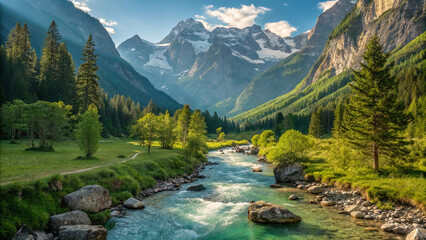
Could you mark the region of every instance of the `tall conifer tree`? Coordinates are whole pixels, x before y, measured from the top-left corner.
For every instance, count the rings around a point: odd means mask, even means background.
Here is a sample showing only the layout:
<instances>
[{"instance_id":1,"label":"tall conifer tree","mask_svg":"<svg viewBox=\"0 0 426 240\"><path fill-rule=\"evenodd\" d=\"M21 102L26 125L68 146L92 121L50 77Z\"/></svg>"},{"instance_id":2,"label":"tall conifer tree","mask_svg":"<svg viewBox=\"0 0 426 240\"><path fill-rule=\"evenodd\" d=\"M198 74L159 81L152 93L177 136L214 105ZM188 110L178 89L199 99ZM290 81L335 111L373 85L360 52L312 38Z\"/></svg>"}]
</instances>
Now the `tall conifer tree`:
<instances>
[{"instance_id":1,"label":"tall conifer tree","mask_svg":"<svg viewBox=\"0 0 426 240\"><path fill-rule=\"evenodd\" d=\"M321 135L321 110L317 109L315 109L311 116L311 120L309 126L309 135L311 135L317 138L319 138Z\"/></svg>"},{"instance_id":2,"label":"tall conifer tree","mask_svg":"<svg viewBox=\"0 0 426 240\"><path fill-rule=\"evenodd\" d=\"M379 170L379 160L382 156L386 156L393 160L398 157L403 157L407 152L406 145L407 143L400 134L406 127L410 118L403 111L404 107L402 103L397 102L397 91L398 85L394 77L390 76L390 71L391 65L387 65L388 54L384 53L377 36L373 36L368 45L366 52L363 57L364 62L361 62L361 71L354 71L354 77L351 85L353 94L351 95L345 116L345 123L348 130L346 136L350 141L350 143L358 149L370 152L374 170Z\"/></svg>"},{"instance_id":3,"label":"tall conifer tree","mask_svg":"<svg viewBox=\"0 0 426 240\"><path fill-rule=\"evenodd\" d=\"M40 60L39 88L39 98L48 101L56 101L60 100L61 93L59 88L62 83L58 81L60 69L59 68L59 49L61 37L59 31L58 27L53 20L48 29L47 34L44 41L44 46L42 52L42 56Z\"/></svg>"},{"instance_id":4,"label":"tall conifer tree","mask_svg":"<svg viewBox=\"0 0 426 240\"><path fill-rule=\"evenodd\" d=\"M95 44L93 40L91 33L83 49L82 54L83 57L81 59L85 62L78 68L77 81L77 97L80 109L80 112L85 112L88 108L89 105L94 104L99 107L101 99L101 94L98 81L98 76L95 74L98 69L96 62L97 60L97 56L95 53Z\"/></svg>"}]
</instances>

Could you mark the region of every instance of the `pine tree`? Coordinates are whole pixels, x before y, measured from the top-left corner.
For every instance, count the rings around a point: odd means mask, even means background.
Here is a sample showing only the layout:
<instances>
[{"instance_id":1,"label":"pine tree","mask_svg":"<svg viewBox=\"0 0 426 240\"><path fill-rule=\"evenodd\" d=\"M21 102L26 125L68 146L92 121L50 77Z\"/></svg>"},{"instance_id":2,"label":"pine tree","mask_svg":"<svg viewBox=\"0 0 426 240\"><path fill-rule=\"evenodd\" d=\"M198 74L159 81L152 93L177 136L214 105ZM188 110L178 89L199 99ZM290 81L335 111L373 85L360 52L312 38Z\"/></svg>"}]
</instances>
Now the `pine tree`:
<instances>
[{"instance_id":1,"label":"pine tree","mask_svg":"<svg viewBox=\"0 0 426 240\"><path fill-rule=\"evenodd\" d=\"M344 137L344 125L343 127L344 121L343 122L344 108L345 110L344 104L340 103L336 106L335 112L333 125L332 134L335 139L340 139Z\"/></svg>"},{"instance_id":2,"label":"pine tree","mask_svg":"<svg viewBox=\"0 0 426 240\"><path fill-rule=\"evenodd\" d=\"M404 107L402 103L397 102L397 91L398 85L394 77L390 76L390 71L391 65L386 65L388 57L384 52L377 36L373 36L367 46L367 50L363 57L364 62L361 62L361 71L354 71L354 77L351 84L352 91L345 118L345 123L348 129L347 136L353 146L362 151L370 150L374 169L375 171L379 170L379 159L383 156L393 160L399 157L403 157L407 152L406 145L407 143L400 134L407 126L409 118L403 111Z\"/></svg>"},{"instance_id":3,"label":"pine tree","mask_svg":"<svg viewBox=\"0 0 426 240\"><path fill-rule=\"evenodd\" d=\"M16 26L11 31L8 36L5 46L4 52L5 56L2 62L2 74L4 74L3 86L5 94L5 96L8 100L21 99L28 101L32 101L36 100L35 94L36 88L36 81L35 74L36 76L37 57L34 50L31 46L29 31L26 24L22 27L19 21Z\"/></svg>"},{"instance_id":4,"label":"pine tree","mask_svg":"<svg viewBox=\"0 0 426 240\"><path fill-rule=\"evenodd\" d=\"M311 116L311 118L309 126L309 135L319 138L321 135L321 110L317 109L315 109Z\"/></svg>"},{"instance_id":5,"label":"pine tree","mask_svg":"<svg viewBox=\"0 0 426 240\"><path fill-rule=\"evenodd\" d=\"M92 35L90 35L83 49L82 54L82 60L85 62L79 67L77 77L77 99L80 108L80 112L85 112L88 108L89 105L93 104L96 106L100 106L101 97L101 93L99 88L98 79L96 72L98 68L96 64L97 59L97 55L95 53L95 44L92 38Z\"/></svg>"},{"instance_id":6,"label":"pine tree","mask_svg":"<svg viewBox=\"0 0 426 240\"><path fill-rule=\"evenodd\" d=\"M75 101L76 90L75 69L71 54L68 51L65 43L61 43L58 50L58 67L60 70L58 74L58 78L57 80L60 97L62 101L66 104L71 104L76 106Z\"/></svg>"},{"instance_id":7,"label":"pine tree","mask_svg":"<svg viewBox=\"0 0 426 240\"><path fill-rule=\"evenodd\" d=\"M58 63L59 63L59 58L58 58L60 42L61 38L58 27L54 20L48 28L47 35L44 41L44 46L42 50L42 56L40 60L39 88L39 98L48 101L56 101L60 100L61 96L61 91L60 93L59 88L62 83L58 80L60 71Z\"/></svg>"}]
</instances>

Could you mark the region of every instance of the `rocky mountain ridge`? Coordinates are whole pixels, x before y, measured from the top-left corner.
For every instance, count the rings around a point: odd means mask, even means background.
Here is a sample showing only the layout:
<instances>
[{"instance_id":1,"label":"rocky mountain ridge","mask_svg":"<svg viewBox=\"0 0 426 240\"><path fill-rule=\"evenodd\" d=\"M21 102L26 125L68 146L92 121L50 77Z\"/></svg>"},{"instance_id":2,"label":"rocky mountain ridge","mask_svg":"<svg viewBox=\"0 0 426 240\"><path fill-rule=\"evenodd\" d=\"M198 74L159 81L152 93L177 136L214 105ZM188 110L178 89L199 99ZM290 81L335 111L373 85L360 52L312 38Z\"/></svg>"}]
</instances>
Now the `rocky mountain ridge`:
<instances>
[{"instance_id":1,"label":"rocky mountain ridge","mask_svg":"<svg viewBox=\"0 0 426 240\"><path fill-rule=\"evenodd\" d=\"M251 79L274 64L302 48L305 44L307 34L303 34L293 38L282 38L268 30L262 30L257 24L243 29L233 28L217 28L210 32L204 28L203 24L191 18L184 21L179 22L163 40L158 43L147 42L136 35L120 44L117 48L123 58L129 61L138 71L153 80L154 85L162 89L177 99L195 106L208 108L221 100L237 96Z\"/></svg>"}]
</instances>

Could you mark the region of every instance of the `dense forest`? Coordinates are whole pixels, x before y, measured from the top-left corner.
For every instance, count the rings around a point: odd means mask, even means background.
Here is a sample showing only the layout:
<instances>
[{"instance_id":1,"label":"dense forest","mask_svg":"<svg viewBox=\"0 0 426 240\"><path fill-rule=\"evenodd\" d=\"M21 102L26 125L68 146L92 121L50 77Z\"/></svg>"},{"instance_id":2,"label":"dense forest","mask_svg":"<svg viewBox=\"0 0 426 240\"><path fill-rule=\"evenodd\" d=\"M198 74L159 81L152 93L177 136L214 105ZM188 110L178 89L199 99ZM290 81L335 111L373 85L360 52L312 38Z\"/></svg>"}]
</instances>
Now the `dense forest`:
<instances>
[{"instance_id":1,"label":"dense forest","mask_svg":"<svg viewBox=\"0 0 426 240\"><path fill-rule=\"evenodd\" d=\"M41 58L37 57L35 49L31 47L30 33L26 24L22 27L19 21L9 34L7 40L0 48L0 58L2 69L0 76L0 105L20 99L24 102L16 102L16 107L26 103L34 103L38 101L55 102L62 102L69 107L72 114L79 114L85 111L91 103L97 106L102 126L102 137L117 136L130 136L131 125L143 116L149 113L157 114L169 112L173 115L174 111L170 109L163 109L159 107L151 100L147 106L142 106L130 98L122 95L109 96L100 88L98 83L95 47L94 43L90 36L86 45L82 52L82 58L85 62L77 70L65 42L61 42L61 37L58 26L53 20L47 32ZM215 112L212 116L206 111L202 113L205 119L208 133L214 133L218 127L223 127L224 133L239 131L239 125L220 116ZM18 135L5 130L8 127L3 127L2 134L3 138L20 137L26 132L19 129L19 123L16 123ZM8 119L11 115L3 113L3 122L18 121L18 119ZM3 111L19 111L12 107L4 107Z\"/></svg>"}]
</instances>

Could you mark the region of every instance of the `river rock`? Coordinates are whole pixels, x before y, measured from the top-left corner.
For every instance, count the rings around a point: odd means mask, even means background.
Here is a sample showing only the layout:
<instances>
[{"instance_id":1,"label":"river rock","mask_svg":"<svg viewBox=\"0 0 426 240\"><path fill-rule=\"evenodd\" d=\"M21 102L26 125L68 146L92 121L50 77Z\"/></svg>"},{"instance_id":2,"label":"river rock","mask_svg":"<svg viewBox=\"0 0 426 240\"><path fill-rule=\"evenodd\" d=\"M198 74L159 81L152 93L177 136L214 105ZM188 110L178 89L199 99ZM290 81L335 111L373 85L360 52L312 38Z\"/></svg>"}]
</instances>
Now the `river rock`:
<instances>
[{"instance_id":1,"label":"river rock","mask_svg":"<svg viewBox=\"0 0 426 240\"><path fill-rule=\"evenodd\" d=\"M37 236L37 240L52 240L54 239L54 235L52 233L46 234L45 232L41 231L37 231L35 232Z\"/></svg>"},{"instance_id":2,"label":"river rock","mask_svg":"<svg viewBox=\"0 0 426 240\"><path fill-rule=\"evenodd\" d=\"M124 207L132 209L140 209L145 207L143 203L137 199L133 198L129 198L128 201L127 199L123 205Z\"/></svg>"},{"instance_id":3,"label":"river rock","mask_svg":"<svg viewBox=\"0 0 426 240\"><path fill-rule=\"evenodd\" d=\"M187 188L187 191L201 191L207 189L201 184L197 185L194 185Z\"/></svg>"},{"instance_id":4,"label":"river rock","mask_svg":"<svg viewBox=\"0 0 426 240\"><path fill-rule=\"evenodd\" d=\"M422 228L417 228L413 230L407 235L406 240L422 240L426 239L426 229Z\"/></svg>"},{"instance_id":5,"label":"river rock","mask_svg":"<svg viewBox=\"0 0 426 240\"><path fill-rule=\"evenodd\" d=\"M306 190L310 193L314 194L318 194L322 192L322 188L318 186L312 186L310 187Z\"/></svg>"},{"instance_id":6,"label":"river rock","mask_svg":"<svg viewBox=\"0 0 426 240\"><path fill-rule=\"evenodd\" d=\"M70 225L68 226L62 226L59 228L59 232L58 239L61 240L105 240L107 236L107 230L103 227L99 225Z\"/></svg>"},{"instance_id":7,"label":"river rock","mask_svg":"<svg viewBox=\"0 0 426 240\"><path fill-rule=\"evenodd\" d=\"M300 163L293 163L286 166L279 166L275 167L273 171L275 178L277 182L287 183L291 182L300 181L304 180L304 176L303 169Z\"/></svg>"},{"instance_id":8,"label":"river rock","mask_svg":"<svg viewBox=\"0 0 426 240\"><path fill-rule=\"evenodd\" d=\"M363 219L364 217L364 213L363 213L359 211L354 211L349 214L354 218L359 219Z\"/></svg>"},{"instance_id":9,"label":"river rock","mask_svg":"<svg viewBox=\"0 0 426 240\"><path fill-rule=\"evenodd\" d=\"M382 230L388 232L392 232L395 227L395 224L391 223L386 223L382 225L381 228Z\"/></svg>"},{"instance_id":10,"label":"river rock","mask_svg":"<svg viewBox=\"0 0 426 240\"><path fill-rule=\"evenodd\" d=\"M297 195L293 194L291 195L290 195L288 199L291 200L298 200L299 198Z\"/></svg>"},{"instance_id":11,"label":"river rock","mask_svg":"<svg viewBox=\"0 0 426 240\"><path fill-rule=\"evenodd\" d=\"M408 229L406 228L408 227L403 226L399 225L401 226L396 226L392 231L397 234L406 234Z\"/></svg>"},{"instance_id":12,"label":"river rock","mask_svg":"<svg viewBox=\"0 0 426 240\"><path fill-rule=\"evenodd\" d=\"M294 214L287 209L280 206L276 205L263 201L256 201L249 206L248 211L248 217L251 221L261 223L281 223L279 224L295 223L301 221L301 217Z\"/></svg>"},{"instance_id":13,"label":"river rock","mask_svg":"<svg viewBox=\"0 0 426 240\"><path fill-rule=\"evenodd\" d=\"M346 212L350 213L354 211L357 211L359 209L358 206L354 205L349 205L344 208Z\"/></svg>"},{"instance_id":14,"label":"river rock","mask_svg":"<svg viewBox=\"0 0 426 240\"><path fill-rule=\"evenodd\" d=\"M335 204L331 201L325 200L323 200L319 203L323 206L332 206Z\"/></svg>"},{"instance_id":15,"label":"river rock","mask_svg":"<svg viewBox=\"0 0 426 240\"><path fill-rule=\"evenodd\" d=\"M252 169L252 172L262 172L262 169L258 168L254 169Z\"/></svg>"},{"instance_id":16,"label":"river rock","mask_svg":"<svg viewBox=\"0 0 426 240\"><path fill-rule=\"evenodd\" d=\"M70 209L75 210L80 210L90 212L98 212L102 210L110 207L112 202L111 201L109 193L106 189L101 186L97 185L89 185L84 187L77 191L73 192L69 194L64 197L65 202Z\"/></svg>"},{"instance_id":17,"label":"river rock","mask_svg":"<svg viewBox=\"0 0 426 240\"><path fill-rule=\"evenodd\" d=\"M16 233L13 237L12 240L36 240L37 238L37 236L35 232L30 228L26 225L22 225L22 226Z\"/></svg>"},{"instance_id":18,"label":"river rock","mask_svg":"<svg viewBox=\"0 0 426 240\"><path fill-rule=\"evenodd\" d=\"M69 212L52 216L49 218L48 227L49 225L49 230L56 235L58 234L58 231L61 226L70 225L91 225L91 221L86 213L79 210L76 210Z\"/></svg>"},{"instance_id":19,"label":"river rock","mask_svg":"<svg viewBox=\"0 0 426 240\"><path fill-rule=\"evenodd\" d=\"M282 186L278 184L271 184L270 187L273 188L282 188Z\"/></svg>"}]
</instances>

